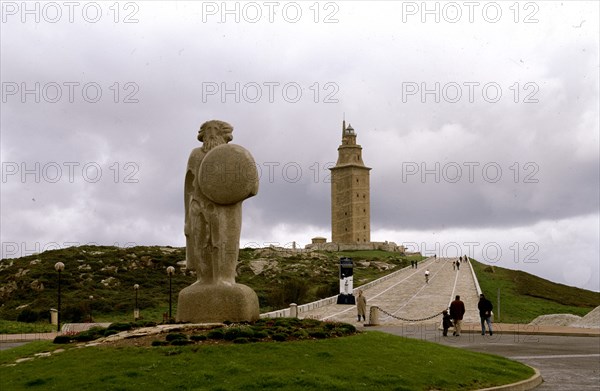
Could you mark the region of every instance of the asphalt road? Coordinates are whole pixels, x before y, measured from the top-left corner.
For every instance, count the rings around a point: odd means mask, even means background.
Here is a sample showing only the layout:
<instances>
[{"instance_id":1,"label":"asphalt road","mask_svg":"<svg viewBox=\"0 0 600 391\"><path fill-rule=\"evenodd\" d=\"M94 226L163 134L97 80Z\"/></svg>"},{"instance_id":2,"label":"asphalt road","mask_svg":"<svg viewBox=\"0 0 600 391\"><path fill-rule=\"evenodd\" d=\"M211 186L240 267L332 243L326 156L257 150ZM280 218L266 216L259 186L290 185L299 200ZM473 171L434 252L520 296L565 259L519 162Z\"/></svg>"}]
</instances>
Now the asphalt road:
<instances>
[{"instance_id":1,"label":"asphalt road","mask_svg":"<svg viewBox=\"0 0 600 391\"><path fill-rule=\"evenodd\" d=\"M372 327L368 330L377 330L406 337L420 339L479 352L495 354L519 361L536 368L540 371L545 382L535 390L546 391L583 391L600 390L600 337L594 337L497 334L493 336L476 334L464 334L459 337L442 337L440 332L435 325L406 325L395 327Z\"/></svg>"}]
</instances>

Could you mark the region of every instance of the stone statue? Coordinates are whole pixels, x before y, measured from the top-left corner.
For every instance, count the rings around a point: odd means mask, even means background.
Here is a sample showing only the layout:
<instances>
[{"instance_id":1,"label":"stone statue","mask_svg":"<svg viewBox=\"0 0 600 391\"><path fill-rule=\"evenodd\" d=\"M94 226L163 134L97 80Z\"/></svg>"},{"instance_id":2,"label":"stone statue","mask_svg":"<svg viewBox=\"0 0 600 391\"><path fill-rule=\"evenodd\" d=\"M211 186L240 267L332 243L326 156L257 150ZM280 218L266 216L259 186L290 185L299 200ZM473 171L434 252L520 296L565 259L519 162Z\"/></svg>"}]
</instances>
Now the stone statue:
<instances>
[{"instance_id":1,"label":"stone statue","mask_svg":"<svg viewBox=\"0 0 600 391\"><path fill-rule=\"evenodd\" d=\"M224 121L213 120L204 123L200 128L197 139L204 144L191 152L188 162L184 185L186 256L187 268L197 272L197 281L180 292L177 313L177 321L196 322L249 321L258 319L259 315L258 299L255 292L249 287L235 282L236 268L238 260L242 213L242 201L257 194L259 181L256 165L250 153L240 145L228 144L232 139L233 127Z\"/></svg>"}]
</instances>

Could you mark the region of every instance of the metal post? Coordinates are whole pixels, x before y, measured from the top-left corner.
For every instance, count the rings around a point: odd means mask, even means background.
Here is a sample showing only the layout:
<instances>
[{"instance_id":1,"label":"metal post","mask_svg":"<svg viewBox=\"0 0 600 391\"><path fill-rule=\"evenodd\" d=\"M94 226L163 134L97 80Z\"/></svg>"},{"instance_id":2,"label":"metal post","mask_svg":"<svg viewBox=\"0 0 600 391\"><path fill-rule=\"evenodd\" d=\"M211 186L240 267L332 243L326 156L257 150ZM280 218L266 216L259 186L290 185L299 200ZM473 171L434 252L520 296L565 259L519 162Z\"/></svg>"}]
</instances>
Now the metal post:
<instances>
[{"instance_id":1,"label":"metal post","mask_svg":"<svg viewBox=\"0 0 600 391\"><path fill-rule=\"evenodd\" d=\"M58 304L57 323L57 332L60 332L61 328L61 271L59 268L58 273Z\"/></svg>"},{"instance_id":2,"label":"metal post","mask_svg":"<svg viewBox=\"0 0 600 391\"><path fill-rule=\"evenodd\" d=\"M89 305L90 313L90 322L93 323L92 307L93 295L90 295L89 297L90 301Z\"/></svg>"},{"instance_id":3,"label":"metal post","mask_svg":"<svg viewBox=\"0 0 600 391\"><path fill-rule=\"evenodd\" d=\"M169 322L171 322L172 316L172 289L171 278L171 274L169 274Z\"/></svg>"},{"instance_id":4,"label":"metal post","mask_svg":"<svg viewBox=\"0 0 600 391\"><path fill-rule=\"evenodd\" d=\"M497 317L496 321L499 321L500 317L500 288L498 288L497 295Z\"/></svg>"},{"instance_id":5,"label":"metal post","mask_svg":"<svg viewBox=\"0 0 600 391\"><path fill-rule=\"evenodd\" d=\"M58 273L58 301L57 322L57 332L60 333L61 327L61 273L65 266L63 262L57 262L54 266L55 269Z\"/></svg>"},{"instance_id":6,"label":"metal post","mask_svg":"<svg viewBox=\"0 0 600 391\"><path fill-rule=\"evenodd\" d=\"M135 298L134 318L134 321L138 321L137 320L139 316L138 301L138 292L139 286L138 284L134 284Z\"/></svg>"},{"instance_id":7,"label":"metal post","mask_svg":"<svg viewBox=\"0 0 600 391\"><path fill-rule=\"evenodd\" d=\"M175 268L173 266L169 266L166 270L169 278L169 318L168 322L171 323L172 319L172 276L175 272Z\"/></svg>"}]
</instances>

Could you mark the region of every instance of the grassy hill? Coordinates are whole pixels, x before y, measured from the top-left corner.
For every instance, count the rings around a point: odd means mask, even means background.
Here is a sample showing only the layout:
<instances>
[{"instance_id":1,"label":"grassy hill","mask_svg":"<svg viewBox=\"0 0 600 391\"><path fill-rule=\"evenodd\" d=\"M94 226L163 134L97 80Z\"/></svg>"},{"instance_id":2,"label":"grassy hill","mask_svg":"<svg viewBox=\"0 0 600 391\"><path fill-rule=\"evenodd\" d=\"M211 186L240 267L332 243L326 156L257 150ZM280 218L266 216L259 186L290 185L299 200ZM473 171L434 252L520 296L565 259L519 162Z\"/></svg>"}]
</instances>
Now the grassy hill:
<instances>
[{"instance_id":1,"label":"grassy hill","mask_svg":"<svg viewBox=\"0 0 600 391\"><path fill-rule=\"evenodd\" d=\"M552 282L530 274L526 272L485 265L475 261L471 261L482 290L486 296L495 305L494 313L498 315L497 305L498 289L500 289L500 319L495 320L507 323L528 323L538 316L548 314L568 313L583 316L600 304L600 293L586 290Z\"/></svg>"},{"instance_id":2,"label":"grassy hill","mask_svg":"<svg viewBox=\"0 0 600 391\"><path fill-rule=\"evenodd\" d=\"M169 247L143 247L121 248L109 246L83 246L50 251L15 259L1 259L0 264L0 332L8 332L10 325L2 321L35 321L37 317L46 323L49 318L49 309L57 306L57 274L53 265L60 260L66 265L62 275L62 319L66 322L78 322L88 320L91 313L95 321L132 321L135 296L133 285L139 283L138 306L144 319L159 322L163 321L163 313L168 312L168 279L166 268L173 265L177 271L172 278L173 310L175 314L178 292L195 281L195 274L185 268L185 249ZM407 257L396 253L381 251L359 251L335 253L318 251L302 252L273 248L255 249L240 249L237 281L252 287L258 294L261 312L287 307L290 302L301 304L338 294L338 261L340 256L350 256L355 260L354 285L359 286L410 264L411 260L422 258L417 255ZM527 273L483 265L474 261L474 267L483 290L496 307L498 287L501 293L501 322L527 323L539 315L554 313L568 313L584 315L600 303L600 294L547 281Z\"/></svg>"},{"instance_id":3,"label":"grassy hill","mask_svg":"<svg viewBox=\"0 0 600 391\"><path fill-rule=\"evenodd\" d=\"M162 247L143 247L121 248L109 246L82 246L50 251L26 257L0 260L0 319L32 321L36 318L49 319L49 309L57 306L57 274L53 265L60 260L66 265L61 278L62 304L62 317L64 321L76 322L88 320L91 313L95 321L118 321L131 320L135 301L134 284L139 284L138 303L142 316L147 320L162 321L162 314L168 311L168 279L166 268L173 265L177 270L172 279L173 302L175 306L178 292L195 281L195 274L185 268L185 252L184 248ZM254 249L240 249L237 281L251 287L256 291L259 298L261 312L287 307L290 302L301 304L338 294L338 261L341 254L316 251L312 252L297 252L276 248ZM417 255L407 257L397 253L381 251L347 252L343 256L352 256L355 261L355 285L360 285L410 264L411 259L422 259Z\"/></svg>"}]
</instances>

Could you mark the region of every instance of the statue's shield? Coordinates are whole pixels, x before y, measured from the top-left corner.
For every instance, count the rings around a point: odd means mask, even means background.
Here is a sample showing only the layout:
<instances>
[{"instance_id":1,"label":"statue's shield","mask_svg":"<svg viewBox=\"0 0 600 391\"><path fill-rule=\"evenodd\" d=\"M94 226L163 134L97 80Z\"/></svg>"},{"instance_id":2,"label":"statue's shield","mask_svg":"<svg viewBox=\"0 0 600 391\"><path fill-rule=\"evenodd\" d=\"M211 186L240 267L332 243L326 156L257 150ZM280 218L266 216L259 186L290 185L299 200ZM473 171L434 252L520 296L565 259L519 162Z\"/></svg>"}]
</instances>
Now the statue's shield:
<instances>
[{"instance_id":1,"label":"statue's shield","mask_svg":"<svg viewBox=\"0 0 600 391\"><path fill-rule=\"evenodd\" d=\"M202 193L212 201L218 204L225 205L234 204L257 194L259 181L256 164L250 153L244 148L238 145L232 144L225 144L216 147L210 150L203 159L199 169L199 180Z\"/></svg>"}]
</instances>

